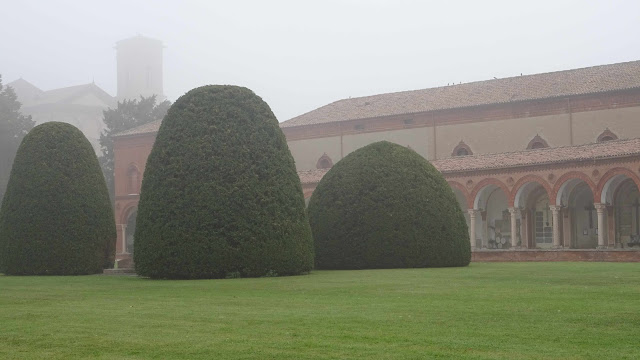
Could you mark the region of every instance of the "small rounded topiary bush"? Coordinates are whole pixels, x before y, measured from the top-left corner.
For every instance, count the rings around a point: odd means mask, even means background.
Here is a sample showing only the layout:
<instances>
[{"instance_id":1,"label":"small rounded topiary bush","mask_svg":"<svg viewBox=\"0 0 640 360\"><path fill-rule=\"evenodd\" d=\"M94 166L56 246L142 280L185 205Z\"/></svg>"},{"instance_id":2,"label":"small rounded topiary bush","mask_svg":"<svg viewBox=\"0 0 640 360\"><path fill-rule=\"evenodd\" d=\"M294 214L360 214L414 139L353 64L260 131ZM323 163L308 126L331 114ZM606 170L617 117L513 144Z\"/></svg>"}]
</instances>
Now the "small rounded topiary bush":
<instances>
[{"instance_id":1,"label":"small rounded topiary bush","mask_svg":"<svg viewBox=\"0 0 640 360\"><path fill-rule=\"evenodd\" d=\"M337 163L321 180L310 199L308 211L315 245L316 267L322 269L354 269L465 266L469 264L471 254L466 222L452 190L439 172L427 161L413 150L384 141L371 144L353 152Z\"/></svg>"},{"instance_id":2,"label":"small rounded topiary bush","mask_svg":"<svg viewBox=\"0 0 640 360\"><path fill-rule=\"evenodd\" d=\"M305 211L301 185L295 169L294 161L278 123L269 106L249 89L233 86L205 86L191 90L172 105L163 121L148 160L142 184L135 236L134 262L138 274L154 278L211 278L292 275L310 271L313 265L313 243Z\"/></svg>"},{"instance_id":3,"label":"small rounded topiary bush","mask_svg":"<svg viewBox=\"0 0 640 360\"><path fill-rule=\"evenodd\" d=\"M80 130L66 123L50 122L35 127L23 140L17 152L0 212L0 271L15 275L70 275L98 273L114 263L116 233L114 217L105 181L93 148Z\"/></svg>"}]
</instances>

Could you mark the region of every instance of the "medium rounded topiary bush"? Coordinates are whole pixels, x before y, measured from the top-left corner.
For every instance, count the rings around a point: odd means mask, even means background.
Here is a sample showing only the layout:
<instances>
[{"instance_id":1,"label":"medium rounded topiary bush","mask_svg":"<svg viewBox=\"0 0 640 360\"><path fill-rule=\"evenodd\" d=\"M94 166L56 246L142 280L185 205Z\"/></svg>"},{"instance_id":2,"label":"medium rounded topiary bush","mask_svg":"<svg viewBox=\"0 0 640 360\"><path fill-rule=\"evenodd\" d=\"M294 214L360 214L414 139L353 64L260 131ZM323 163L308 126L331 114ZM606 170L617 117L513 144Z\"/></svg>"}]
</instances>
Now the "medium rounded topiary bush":
<instances>
[{"instance_id":1,"label":"medium rounded topiary bush","mask_svg":"<svg viewBox=\"0 0 640 360\"><path fill-rule=\"evenodd\" d=\"M234 86L205 86L189 91L172 105L163 121L148 160L142 185L135 237L136 245L134 257L137 274L157 278L214 278L246 276L292 275L310 271L313 265L313 245L300 182L284 136L273 113L265 102L248 89Z\"/></svg>"},{"instance_id":2,"label":"medium rounded topiary bush","mask_svg":"<svg viewBox=\"0 0 640 360\"><path fill-rule=\"evenodd\" d=\"M80 130L66 123L50 122L35 127L23 140L17 152L0 213L0 271L17 275L69 275L97 273L114 263L116 232L114 217L105 181L93 148Z\"/></svg>"},{"instance_id":3,"label":"medium rounded topiary bush","mask_svg":"<svg viewBox=\"0 0 640 360\"><path fill-rule=\"evenodd\" d=\"M366 146L351 153L331 168L319 183L310 200L308 211L315 244L316 267L322 269L354 269L465 266L469 264L471 252L466 222L452 190L439 172L427 161L413 150L388 142L383 141Z\"/></svg>"}]
</instances>

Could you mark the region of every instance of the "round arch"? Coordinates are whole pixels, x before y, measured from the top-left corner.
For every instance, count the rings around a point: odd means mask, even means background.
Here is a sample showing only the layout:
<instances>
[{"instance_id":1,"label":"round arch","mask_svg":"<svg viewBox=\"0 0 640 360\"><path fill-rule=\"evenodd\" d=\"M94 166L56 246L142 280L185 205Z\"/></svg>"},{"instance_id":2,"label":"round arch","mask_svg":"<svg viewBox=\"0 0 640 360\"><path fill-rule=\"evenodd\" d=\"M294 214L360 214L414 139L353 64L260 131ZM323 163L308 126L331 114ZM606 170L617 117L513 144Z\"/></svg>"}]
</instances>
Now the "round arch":
<instances>
[{"instance_id":1,"label":"round arch","mask_svg":"<svg viewBox=\"0 0 640 360\"><path fill-rule=\"evenodd\" d=\"M453 157L458 156L462 156L473 155L473 152L469 146L462 140L461 140L459 144L453 149L451 156Z\"/></svg>"},{"instance_id":2,"label":"round arch","mask_svg":"<svg viewBox=\"0 0 640 360\"><path fill-rule=\"evenodd\" d=\"M461 184L456 181L447 181L451 188L455 189L460 191L464 197L468 208L471 208L472 204L470 200L470 198L468 190Z\"/></svg>"},{"instance_id":3,"label":"round arch","mask_svg":"<svg viewBox=\"0 0 640 360\"><path fill-rule=\"evenodd\" d=\"M136 169L134 170L139 171L139 166L134 162L132 162L127 165L127 171L129 171L133 169Z\"/></svg>"},{"instance_id":4,"label":"round arch","mask_svg":"<svg viewBox=\"0 0 640 360\"><path fill-rule=\"evenodd\" d=\"M125 224L128 222L130 215L138 211L138 204L137 202L133 202L126 205L122 211L120 212L121 216L119 220L120 220L120 224Z\"/></svg>"},{"instance_id":5,"label":"round arch","mask_svg":"<svg viewBox=\"0 0 640 360\"><path fill-rule=\"evenodd\" d=\"M602 142L607 141L618 140L618 136L610 130L607 128L597 137L596 142Z\"/></svg>"},{"instance_id":6,"label":"round arch","mask_svg":"<svg viewBox=\"0 0 640 360\"><path fill-rule=\"evenodd\" d=\"M526 149L535 149L548 148L549 146L546 140L543 138L538 134L536 134L536 136L532 138L528 144Z\"/></svg>"},{"instance_id":7,"label":"round arch","mask_svg":"<svg viewBox=\"0 0 640 360\"><path fill-rule=\"evenodd\" d=\"M127 168L126 173L127 182L126 183L126 188L127 194L138 194L140 190L141 180L141 172L138 166L134 163L130 163Z\"/></svg>"},{"instance_id":8,"label":"round arch","mask_svg":"<svg viewBox=\"0 0 640 360\"><path fill-rule=\"evenodd\" d=\"M626 168L618 167L609 170L603 175L596 188L597 190L594 194L594 200L597 200L604 204L612 204L613 196L616 189L625 179L630 178L640 190L640 178L632 171Z\"/></svg>"},{"instance_id":9,"label":"round arch","mask_svg":"<svg viewBox=\"0 0 640 360\"><path fill-rule=\"evenodd\" d=\"M489 186L489 185L493 185L502 189L502 190L509 199L511 194L511 193L506 185L501 181L497 179L493 178L485 178L476 185L471 193L469 197L472 206L468 207L471 209L478 209L479 195L481 195L483 190Z\"/></svg>"},{"instance_id":10,"label":"round arch","mask_svg":"<svg viewBox=\"0 0 640 360\"><path fill-rule=\"evenodd\" d=\"M550 185L542 177L535 175L530 174L523 177L519 179L513 187L511 195L509 199L509 207L522 207L527 195L538 185L542 187L550 198L551 200L552 189Z\"/></svg>"},{"instance_id":11,"label":"round arch","mask_svg":"<svg viewBox=\"0 0 640 360\"><path fill-rule=\"evenodd\" d=\"M554 187L549 196L550 200L555 202L555 205L563 205L563 201L565 201L565 206L567 200L566 198L568 194L567 190L571 189L576 185L576 181L571 181L573 180L584 181L588 186L591 190L594 195L596 194L596 186L590 178L585 174L581 172L577 171L572 171L562 175L556 182Z\"/></svg>"},{"instance_id":12,"label":"round arch","mask_svg":"<svg viewBox=\"0 0 640 360\"><path fill-rule=\"evenodd\" d=\"M331 158L325 152L317 161L316 165L316 169L328 169L332 167L333 166L333 162Z\"/></svg>"}]
</instances>

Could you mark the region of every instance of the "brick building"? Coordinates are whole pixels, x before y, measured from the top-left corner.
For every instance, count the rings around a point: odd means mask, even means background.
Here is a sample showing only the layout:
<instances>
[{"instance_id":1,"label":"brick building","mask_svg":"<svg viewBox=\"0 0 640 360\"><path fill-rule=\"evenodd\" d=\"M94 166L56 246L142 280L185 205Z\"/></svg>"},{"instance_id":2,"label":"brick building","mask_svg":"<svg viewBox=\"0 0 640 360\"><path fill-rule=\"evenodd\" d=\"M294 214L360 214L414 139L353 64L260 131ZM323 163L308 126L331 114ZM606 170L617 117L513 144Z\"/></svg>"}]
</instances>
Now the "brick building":
<instances>
[{"instance_id":1,"label":"brick building","mask_svg":"<svg viewBox=\"0 0 640 360\"><path fill-rule=\"evenodd\" d=\"M305 198L309 198L318 182L331 166L352 151L376 141L387 140L409 147L433 163L445 176L466 215L475 259L598 259L639 260L640 243L640 61L548 73L340 100L281 123L302 181ZM119 134L115 139L116 219L119 233L118 256L127 259L133 249L132 230L144 166L161 122L155 122Z\"/></svg>"}]
</instances>

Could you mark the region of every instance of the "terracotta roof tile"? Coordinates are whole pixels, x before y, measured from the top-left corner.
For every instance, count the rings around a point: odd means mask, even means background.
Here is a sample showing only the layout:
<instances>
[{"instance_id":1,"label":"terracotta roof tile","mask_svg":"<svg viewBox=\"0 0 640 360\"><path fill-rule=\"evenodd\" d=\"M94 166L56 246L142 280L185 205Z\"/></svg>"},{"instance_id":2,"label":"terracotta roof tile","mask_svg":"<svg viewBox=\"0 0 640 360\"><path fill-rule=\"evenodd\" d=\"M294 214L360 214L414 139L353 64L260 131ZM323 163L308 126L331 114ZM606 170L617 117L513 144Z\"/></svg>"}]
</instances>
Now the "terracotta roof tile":
<instances>
[{"instance_id":1,"label":"terracotta roof tile","mask_svg":"<svg viewBox=\"0 0 640 360\"><path fill-rule=\"evenodd\" d=\"M122 136L135 135L148 134L157 133L163 120L158 120L127 130L123 131L114 135L115 136Z\"/></svg>"},{"instance_id":2,"label":"terracotta roof tile","mask_svg":"<svg viewBox=\"0 0 640 360\"><path fill-rule=\"evenodd\" d=\"M327 172L330 169L314 169L312 170L306 170L298 171L298 175L302 184L309 184L318 183Z\"/></svg>"},{"instance_id":3,"label":"terracotta roof tile","mask_svg":"<svg viewBox=\"0 0 640 360\"><path fill-rule=\"evenodd\" d=\"M281 128L387 116L483 105L595 93L635 88L640 88L640 60L622 63L508 78L475 82L436 88L392 93L340 100L281 123Z\"/></svg>"},{"instance_id":4,"label":"terracotta roof tile","mask_svg":"<svg viewBox=\"0 0 640 360\"><path fill-rule=\"evenodd\" d=\"M438 170L444 174L459 172L512 168L516 167L542 165L579 161L586 161L631 156L640 156L640 137L635 139L610 141L583 145L527 150L513 152L454 157L433 161L431 162ZM313 170L298 171L302 184L309 184L318 183L329 169L315 169Z\"/></svg>"},{"instance_id":5,"label":"terracotta roof tile","mask_svg":"<svg viewBox=\"0 0 640 360\"><path fill-rule=\"evenodd\" d=\"M541 165L568 162L603 159L636 155L640 155L640 137L635 139L610 141L583 145L526 150L522 151L453 157L434 161L432 163L440 172L445 173L491 169L500 169L534 165Z\"/></svg>"}]
</instances>

